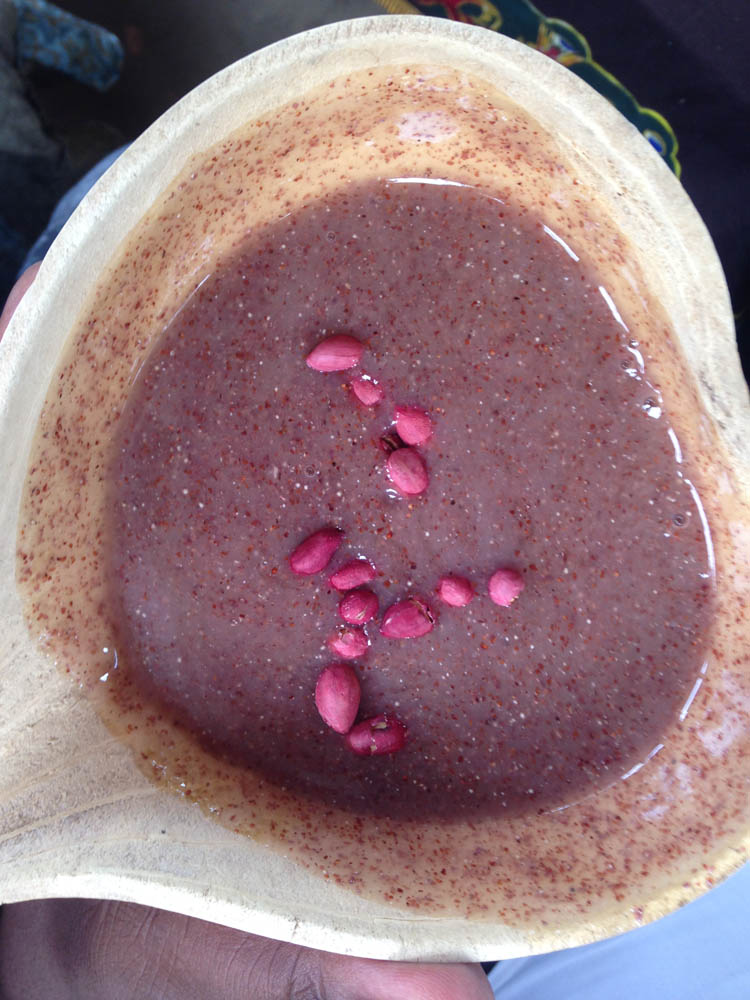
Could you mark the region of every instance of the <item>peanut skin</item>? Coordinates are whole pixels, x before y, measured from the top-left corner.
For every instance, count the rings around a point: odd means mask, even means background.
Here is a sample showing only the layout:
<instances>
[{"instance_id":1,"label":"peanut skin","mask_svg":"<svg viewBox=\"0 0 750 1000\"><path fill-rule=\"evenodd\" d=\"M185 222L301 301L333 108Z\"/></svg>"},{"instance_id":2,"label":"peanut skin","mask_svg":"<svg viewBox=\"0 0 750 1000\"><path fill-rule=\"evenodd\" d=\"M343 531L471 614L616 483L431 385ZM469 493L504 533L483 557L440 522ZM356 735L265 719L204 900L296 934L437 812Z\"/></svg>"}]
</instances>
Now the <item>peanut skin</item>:
<instances>
[{"instance_id":1,"label":"peanut skin","mask_svg":"<svg viewBox=\"0 0 750 1000\"><path fill-rule=\"evenodd\" d=\"M443 602L453 607L463 607L469 604L475 595L472 585L468 579L454 574L443 575L439 581L437 589L438 595Z\"/></svg>"},{"instance_id":2,"label":"peanut skin","mask_svg":"<svg viewBox=\"0 0 750 1000\"><path fill-rule=\"evenodd\" d=\"M362 625L372 620L378 612L378 598L369 588L362 587L349 591L339 602L339 614L347 623L355 625Z\"/></svg>"},{"instance_id":3,"label":"peanut skin","mask_svg":"<svg viewBox=\"0 0 750 1000\"><path fill-rule=\"evenodd\" d=\"M318 677L315 692L315 703L321 717L328 726L338 733L348 733L354 722L359 708L360 698L360 685L356 674L350 664L338 663L326 667Z\"/></svg>"},{"instance_id":4,"label":"peanut skin","mask_svg":"<svg viewBox=\"0 0 750 1000\"><path fill-rule=\"evenodd\" d=\"M503 607L509 607L523 590L525 585L521 573L511 568L499 568L492 576L489 581L488 588L489 596L494 603Z\"/></svg>"},{"instance_id":5,"label":"peanut skin","mask_svg":"<svg viewBox=\"0 0 750 1000\"><path fill-rule=\"evenodd\" d=\"M380 631L385 637L402 639L419 637L429 633L433 629L435 622L435 617L429 606L421 597L411 597L392 605L385 613L382 620Z\"/></svg>"},{"instance_id":6,"label":"peanut skin","mask_svg":"<svg viewBox=\"0 0 750 1000\"><path fill-rule=\"evenodd\" d=\"M367 637L361 629L349 626L345 627L341 626L329 639L327 644L331 650L343 659L355 659L362 656L367 652L369 645Z\"/></svg>"},{"instance_id":7,"label":"peanut skin","mask_svg":"<svg viewBox=\"0 0 750 1000\"><path fill-rule=\"evenodd\" d=\"M347 735L345 741L348 748L357 755L367 757L394 753L400 750L405 746L408 730L402 722L392 715L382 714L363 721L354 726Z\"/></svg>"},{"instance_id":8,"label":"peanut skin","mask_svg":"<svg viewBox=\"0 0 750 1000\"><path fill-rule=\"evenodd\" d=\"M348 562L333 573L329 578L330 585L340 591L347 591L361 586L371 581L377 575L375 567L366 559L356 559Z\"/></svg>"},{"instance_id":9,"label":"peanut skin","mask_svg":"<svg viewBox=\"0 0 750 1000\"><path fill-rule=\"evenodd\" d=\"M426 412L418 407L410 406L395 406L395 424L398 435L407 445L417 445L426 443L431 437L433 433L433 426L432 421Z\"/></svg>"},{"instance_id":10,"label":"peanut skin","mask_svg":"<svg viewBox=\"0 0 750 1000\"><path fill-rule=\"evenodd\" d=\"M299 544L289 558L289 564L292 571L299 575L312 575L322 571L327 566L341 542L343 535L340 530L330 527L326 527L312 534Z\"/></svg>"},{"instance_id":11,"label":"peanut skin","mask_svg":"<svg viewBox=\"0 0 750 1000\"><path fill-rule=\"evenodd\" d=\"M423 493L427 488L429 481L429 477L426 464L421 455L413 447L404 447L392 451L387 460L387 469L389 477L398 491L406 496L414 496Z\"/></svg>"},{"instance_id":12,"label":"peanut skin","mask_svg":"<svg viewBox=\"0 0 750 1000\"><path fill-rule=\"evenodd\" d=\"M307 365L314 370L322 372L334 372L347 370L357 364L360 360L364 351L364 345L350 334L338 334L326 338L318 343L309 354L306 359Z\"/></svg>"},{"instance_id":13,"label":"peanut skin","mask_svg":"<svg viewBox=\"0 0 750 1000\"><path fill-rule=\"evenodd\" d=\"M384 397L384 390L376 381L367 376L362 376L353 380L351 384L351 388L352 392L356 398L362 405L370 407L377 405Z\"/></svg>"}]
</instances>

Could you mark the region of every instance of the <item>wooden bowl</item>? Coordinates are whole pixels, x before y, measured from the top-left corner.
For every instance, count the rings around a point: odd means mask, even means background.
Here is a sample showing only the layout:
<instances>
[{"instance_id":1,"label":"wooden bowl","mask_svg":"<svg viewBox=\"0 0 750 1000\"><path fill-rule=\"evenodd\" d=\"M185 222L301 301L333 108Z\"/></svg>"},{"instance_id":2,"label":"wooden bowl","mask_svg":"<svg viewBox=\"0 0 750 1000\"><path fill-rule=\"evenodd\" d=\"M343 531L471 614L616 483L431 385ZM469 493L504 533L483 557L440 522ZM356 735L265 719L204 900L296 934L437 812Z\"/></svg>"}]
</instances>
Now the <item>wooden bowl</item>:
<instances>
[{"instance_id":1,"label":"wooden bowl","mask_svg":"<svg viewBox=\"0 0 750 1000\"><path fill-rule=\"evenodd\" d=\"M744 863L750 841L750 665L748 658L750 427L747 390L740 373L727 290L711 240L679 183L638 133L593 90L551 60L497 34L437 19L380 17L332 25L288 39L236 63L184 98L128 149L87 196L47 255L36 280L12 320L0 351L0 405L4 478L0 662L0 887L3 902L50 896L108 897L150 904L309 946L388 959L494 959L535 953L596 940L657 918L698 895ZM213 265L248 229L349 178L383 175L397 159L399 175L457 177L513 194L601 269L623 316L645 334L664 400L682 413L681 441L701 479L703 508L711 528L718 600L708 666L683 717L662 738L663 749L628 777L564 809L506 821L369 823L353 837L351 816L329 816L327 836L339 837L341 858L317 858L315 822L274 835L271 818L295 813L282 794L259 796L256 836L246 836L187 797L150 780L148 768L61 661L56 665L27 620L28 595L17 584L17 535L24 484L37 421L66 344L114 273L124 279L99 344L128 317L142 334L181 303ZM122 397L129 370L149 345L133 334L108 361L105 383L85 405L88 434L107 428L102 415ZM206 202L191 220L165 230L162 197L199 170L214 145L221 171L189 188ZM63 533L96 529L98 509L83 488ZM356 855L372 876L366 892L350 885L340 874ZM230 199L227 191L250 163L254 171L252 196ZM248 145L247 159L228 160L234 133L262 138ZM404 893L386 893L396 871ZM125 243L141 253L120 260Z\"/></svg>"}]
</instances>

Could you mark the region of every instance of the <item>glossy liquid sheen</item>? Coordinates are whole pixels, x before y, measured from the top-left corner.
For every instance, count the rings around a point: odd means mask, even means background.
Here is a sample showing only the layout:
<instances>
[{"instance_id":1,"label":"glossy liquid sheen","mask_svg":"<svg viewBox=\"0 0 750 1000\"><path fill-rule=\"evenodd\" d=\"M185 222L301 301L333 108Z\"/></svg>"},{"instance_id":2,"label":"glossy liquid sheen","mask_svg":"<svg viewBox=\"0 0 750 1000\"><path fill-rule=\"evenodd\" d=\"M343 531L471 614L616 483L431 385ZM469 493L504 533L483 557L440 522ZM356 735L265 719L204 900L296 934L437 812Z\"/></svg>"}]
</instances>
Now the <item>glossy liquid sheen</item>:
<instances>
[{"instance_id":1,"label":"glossy liquid sheen","mask_svg":"<svg viewBox=\"0 0 750 1000\"><path fill-rule=\"evenodd\" d=\"M596 276L538 219L466 186L403 181L357 183L303 207L252 236L232 260L205 280L171 322L144 364L124 409L112 454L106 554L111 620L117 622L118 667L106 688L128 712L141 700L159 705L165 722L192 733L209 753L249 768L273 784L343 809L400 818L507 815L561 806L621 777L649 756L680 712L701 672L711 609L710 550L698 498L680 460L679 443L644 372L640 354ZM355 666L362 685L361 717L392 711L409 727L408 745L391 757L356 758L320 719L313 700L316 677L334 658L325 644L340 621L328 574L355 555L374 562L380 610L413 593L425 597L439 617L430 635L408 641L383 638L375 620L366 627L371 646ZM396 404L417 404L433 416L435 435L422 449L431 479L425 494L409 499L396 494L386 474L381 438L390 431ZM309 578L291 574L287 558L301 540L325 524L342 528L345 540L326 572ZM304 357L323 336L347 331L367 345L361 364L350 372L325 374L308 369ZM522 572L526 589L508 609L492 604L486 584L496 567L509 565ZM452 571L470 578L478 595L467 608L447 608L434 593L439 576ZM387 394L377 408L364 407L350 394L350 379L361 371L381 381ZM158 767L160 749L148 749Z\"/></svg>"}]
</instances>

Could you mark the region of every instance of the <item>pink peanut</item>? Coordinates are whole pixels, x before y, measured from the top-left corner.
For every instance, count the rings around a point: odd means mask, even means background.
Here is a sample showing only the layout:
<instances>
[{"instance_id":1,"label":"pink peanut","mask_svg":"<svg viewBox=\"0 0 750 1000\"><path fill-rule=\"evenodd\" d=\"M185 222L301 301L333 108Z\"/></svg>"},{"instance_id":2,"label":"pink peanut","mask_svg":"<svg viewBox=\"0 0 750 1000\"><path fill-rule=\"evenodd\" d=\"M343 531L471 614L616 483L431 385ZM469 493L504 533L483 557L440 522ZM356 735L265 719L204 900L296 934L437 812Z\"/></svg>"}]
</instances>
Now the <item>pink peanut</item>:
<instances>
[{"instance_id":1,"label":"pink peanut","mask_svg":"<svg viewBox=\"0 0 750 1000\"><path fill-rule=\"evenodd\" d=\"M411 597L392 605L384 614L380 629L382 636L398 639L420 637L432 631L435 623L435 617L427 603L419 597Z\"/></svg>"},{"instance_id":2,"label":"pink peanut","mask_svg":"<svg viewBox=\"0 0 750 1000\"><path fill-rule=\"evenodd\" d=\"M453 574L443 575L439 581L437 589L438 595L443 602L454 607L463 607L469 604L475 595L470 581L463 577Z\"/></svg>"},{"instance_id":3,"label":"pink peanut","mask_svg":"<svg viewBox=\"0 0 750 1000\"><path fill-rule=\"evenodd\" d=\"M298 545L289 558L289 565L293 572L299 575L311 575L322 571L327 566L341 542L343 535L340 530L330 527L326 527L307 537L303 542Z\"/></svg>"},{"instance_id":4,"label":"pink peanut","mask_svg":"<svg viewBox=\"0 0 750 1000\"><path fill-rule=\"evenodd\" d=\"M366 559L356 559L348 562L333 573L329 578L330 585L341 592L353 589L371 581L377 575L375 567Z\"/></svg>"},{"instance_id":5,"label":"pink peanut","mask_svg":"<svg viewBox=\"0 0 750 1000\"><path fill-rule=\"evenodd\" d=\"M369 645L367 637L361 629L353 627L341 627L329 639L327 644L331 650L344 659L355 659L361 657L367 652Z\"/></svg>"},{"instance_id":6,"label":"pink peanut","mask_svg":"<svg viewBox=\"0 0 750 1000\"><path fill-rule=\"evenodd\" d=\"M499 568L492 576L489 581L488 590L491 600L496 604L503 607L508 607L520 594L523 590L525 585L521 574L510 568Z\"/></svg>"},{"instance_id":7,"label":"pink peanut","mask_svg":"<svg viewBox=\"0 0 750 1000\"><path fill-rule=\"evenodd\" d=\"M433 424L431 419L425 411L417 407L411 406L395 406L395 427L400 438L408 445L417 445L425 443L429 440L433 432Z\"/></svg>"},{"instance_id":8,"label":"pink peanut","mask_svg":"<svg viewBox=\"0 0 750 1000\"><path fill-rule=\"evenodd\" d=\"M360 360L364 351L364 345L350 334L338 334L326 338L317 344L306 358L307 365L314 370L322 372L333 372L346 370L357 364Z\"/></svg>"},{"instance_id":9,"label":"pink peanut","mask_svg":"<svg viewBox=\"0 0 750 1000\"><path fill-rule=\"evenodd\" d=\"M368 376L362 376L351 381L351 389L357 400L365 406L371 407L377 405L384 397L384 391L381 385Z\"/></svg>"},{"instance_id":10,"label":"pink peanut","mask_svg":"<svg viewBox=\"0 0 750 1000\"><path fill-rule=\"evenodd\" d=\"M349 624L362 625L373 619L378 612L378 598L372 591L367 588L362 587L348 592L341 600L338 607L340 616Z\"/></svg>"},{"instance_id":11,"label":"pink peanut","mask_svg":"<svg viewBox=\"0 0 750 1000\"><path fill-rule=\"evenodd\" d=\"M380 714L357 724L348 733L345 741L348 748L358 755L363 756L383 755L393 753L402 749L405 745L408 732L407 727L395 717L384 714Z\"/></svg>"},{"instance_id":12,"label":"pink peanut","mask_svg":"<svg viewBox=\"0 0 750 1000\"><path fill-rule=\"evenodd\" d=\"M360 700L360 684L352 667L347 664L334 664L325 668L318 677L315 692L315 702L319 713L324 722L338 733L347 733L351 728L358 712Z\"/></svg>"},{"instance_id":13,"label":"pink peanut","mask_svg":"<svg viewBox=\"0 0 750 1000\"><path fill-rule=\"evenodd\" d=\"M414 448L406 447L390 452L387 461L387 469L389 477L398 491L404 495L409 496L419 495L426 490L429 480L426 464L423 458Z\"/></svg>"}]
</instances>

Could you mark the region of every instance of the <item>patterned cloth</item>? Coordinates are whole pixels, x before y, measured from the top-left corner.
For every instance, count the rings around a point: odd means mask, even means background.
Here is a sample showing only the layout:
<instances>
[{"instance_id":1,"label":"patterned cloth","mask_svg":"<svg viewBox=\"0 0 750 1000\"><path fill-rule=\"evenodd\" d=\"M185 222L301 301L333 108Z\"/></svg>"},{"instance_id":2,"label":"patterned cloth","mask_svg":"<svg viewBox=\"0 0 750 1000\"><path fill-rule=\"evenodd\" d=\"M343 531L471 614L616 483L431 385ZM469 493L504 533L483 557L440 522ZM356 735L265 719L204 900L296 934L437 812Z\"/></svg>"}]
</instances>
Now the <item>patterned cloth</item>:
<instances>
[{"instance_id":1,"label":"patterned cloth","mask_svg":"<svg viewBox=\"0 0 750 1000\"><path fill-rule=\"evenodd\" d=\"M529 0L433 0L386 0L381 5L395 13L420 13L475 24L504 34L539 51L565 66L604 96L636 127L659 153L676 175L680 176L680 166L677 156L677 140L669 123L659 112L641 106L633 96L617 79L594 60L588 41L575 27L563 20L544 16Z\"/></svg>"},{"instance_id":2,"label":"patterned cloth","mask_svg":"<svg viewBox=\"0 0 750 1000\"><path fill-rule=\"evenodd\" d=\"M64 72L87 85L101 91L110 88L119 77L124 57L123 47L115 35L97 26L74 16L43 0L0 0L0 304L4 302L20 268L26 266L28 248L45 224L58 199L70 185L74 173L61 144L46 133L27 91L21 68L32 62ZM65 219L58 208L43 237L47 247ZM72 204L69 195L64 204Z\"/></svg>"},{"instance_id":3,"label":"patterned cloth","mask_svg":"<svg viewBox=\"0 0 750 1000\"><path fill-rule=\"evenodd\" d=\"M750 179L750 75L746 40L750 37L750 3L741 0L632 0L615 6L596 0L543 0L557 16L546 17L528 0L377 0L384 9L397 14L427 14L475 24L501 32L552 57L594 87L643 133L679 178L707 226L719 253L734 306L738 343L746 377L750 382L750 200L747 196ZM633 94L644 97L667 116L639 104ZM586 38L570 23L585 26ZM603 62L599 64L592 56L593 47Z\"/></svg>"},{"instance_id":4,"label":"patterned cloth","mask_svg":"<svg viewBox=\"0 0 750 1000\"><path fill-rule=\"evenodd\" d=\"M118 38L109 31L75 16L44 0L13 0L17 10L17 57L21 62L32 61L63 72L100 91L108 90L119 78L124 58L124 50Z\"/></svg>"}]
</instances>

